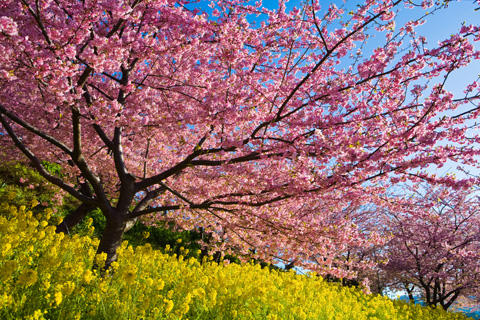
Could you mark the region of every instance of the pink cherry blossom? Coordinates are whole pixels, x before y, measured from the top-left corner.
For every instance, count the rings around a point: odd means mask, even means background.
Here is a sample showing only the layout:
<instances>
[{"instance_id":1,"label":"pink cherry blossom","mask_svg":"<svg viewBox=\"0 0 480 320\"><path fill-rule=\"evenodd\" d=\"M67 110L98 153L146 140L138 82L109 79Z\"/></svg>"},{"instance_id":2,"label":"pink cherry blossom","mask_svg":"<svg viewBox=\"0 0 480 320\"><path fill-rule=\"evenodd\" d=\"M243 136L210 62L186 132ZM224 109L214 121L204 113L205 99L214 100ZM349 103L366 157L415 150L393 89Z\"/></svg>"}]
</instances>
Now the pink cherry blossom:
<instances>
[{"instance_id":1,"label":"pink cherry blossom","mask_svg":"<svg viewBox=\"0 0 480 320\"><path fill-rule=\"evenodd\" d=\"M383 259L389 262L380 266L388 273L389 287L408 291L410 295L416 294L421 296L428 305L435 306L440 306L447 309L455 305L459 307L462 300L468 301L473 297L478 297L479 288L478 281L480 268L478 253L480 249L480 236L478 232L480 225L480 208L477 194L472 190L454 190L442 187L429 186L422 191L409 189L414 194L410 197L398 198L390 200L383 225L385 232L392 235L391 239L384 248Z\"/></svg>"},{"instance_id":2,"label":"pink cherry blossom","mask_svg":"<svg viewBox=\"0 0 480 320\"><path fill-rule=\"evenodd\" d=\"M378 235L360 230L348 215L349 210L377 201L385 188L395 183L423 181L456 187L473 182L433 176L425 170L430 166L440 167L449 160L478 167L478 137L467 130L480 111L475 104L480 96L474 79L463 96L452 95L443 85L452 73L480 58L474 42L479 40L478 25L463 29L437 45L425 46L425 39L414 32L422 23L421 14L393 32L396 10L408 10L401 1L367 1L350 15L334 5L324 6L319 0L305 2L304 8L291 10L281 2L275 10L240 0L205 2L183 1L181 6L171 1L108 1L53 1L7 0L0 3L0 144L7 159L27 158L43 177L82 202L66 221L78 221L88 212L98 207L106 217L106 226L97 251L107 253L107 265L113 261L127 226L139 218L148 225L170 220L182 229L201 228L212 235L211 250L229 250L248 259L252 256L269 261L293 261L324 274L353 277L352 266L341 259L349 246L368 247L382 241ZM41 163L45 160L63 165L67 177L50 174ZM369 55L362 51L367 43L377 48Z\"/></svg>"}]
</instances>

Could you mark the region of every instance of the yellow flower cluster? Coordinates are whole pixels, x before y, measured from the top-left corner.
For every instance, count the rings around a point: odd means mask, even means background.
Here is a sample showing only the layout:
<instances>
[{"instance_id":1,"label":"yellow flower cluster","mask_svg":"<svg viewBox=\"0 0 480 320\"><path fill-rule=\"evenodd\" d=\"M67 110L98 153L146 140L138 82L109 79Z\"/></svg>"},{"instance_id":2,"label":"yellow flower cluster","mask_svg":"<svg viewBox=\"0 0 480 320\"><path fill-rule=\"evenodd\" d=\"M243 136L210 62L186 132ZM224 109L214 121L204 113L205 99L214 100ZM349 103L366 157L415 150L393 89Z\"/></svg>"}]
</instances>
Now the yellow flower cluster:
<instances>
[{"instance_id":1,"label":"yellow flower cluster","mask_svg":"<svg viewBox=\"0 0 480 320\"><path fill-rule=\"evenodd\" d=\"M365 295L358 289L343 287L323 281L321 277L313 275L299 275L293 272L280 272L262 268L258 265L216 264L205 259L202 264L193 258L185 260L183 256L170 255L154 249L148 244L134 249L125 242L121 245L118 262L113 263L113 270L101 278L90 266L105 262L105 255L95 255L98 240L85 236L55 234L55 226L49 226L51 210L35 217L24 207L18 208L2 206L8 214L0 217L0 279L4 285L0 288L0 319L7 319L271 319L393 319L449 319L466 319L462 315L411 305L379 296Z\"/></svg>"}]
</instances>

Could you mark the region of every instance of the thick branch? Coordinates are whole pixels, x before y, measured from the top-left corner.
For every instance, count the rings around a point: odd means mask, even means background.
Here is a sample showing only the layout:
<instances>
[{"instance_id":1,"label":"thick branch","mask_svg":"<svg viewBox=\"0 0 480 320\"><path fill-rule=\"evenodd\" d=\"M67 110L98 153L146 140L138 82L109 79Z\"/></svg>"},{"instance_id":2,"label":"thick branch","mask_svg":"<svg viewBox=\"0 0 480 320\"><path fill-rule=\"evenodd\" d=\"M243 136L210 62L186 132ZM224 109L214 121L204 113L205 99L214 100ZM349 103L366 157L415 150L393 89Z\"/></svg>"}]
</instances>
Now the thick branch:
<instances>
[{"instance_id":1,"label":"thick branch","mask_svg":"<svg viewBox=\"0 0 480 320\"><path fill-rule=\"evenodd\" d=\"M201 159L197 160L193 160L189 163L193 166L218 166L227 163L229 164L246 162L261 159L262 157L260 152L252 152L254 153L240 157L235 158L228 160L205 160ZM282 156L285 154L279 153L275 154L270 154L264 156L266 157Z\"/></svg>"},{"instance_id":2,"label":"thick branch","mask_svg":"<svg viewBox=\"0 0 480 320\"><path fill-rule=\"evenodd\" d=\"M113 36L120 28L125 20L122 18L120 18L117 23L106 36L107 39Z\"/></svg>"},{"instance_id":3,"label":"thick branch","mask_svg":"<svg viewBox=\"0 0 480 320\"><path fill-rule=\"evenodd\" d=\"M127 85L129 81L130 73L132 71L139 59L137 58L136 57L128 68L123 67L123 64L121 67L122 76L119 83L123 86ZM125 99L126 99L124 90L120 88L118 95L117 101L122 105L125 104Z\"/></svg>"},{"instance_id":4,"label":"thick branch","mask_svg":"<svg viewBox=\"0 0 480 320\"><path fill-rule=\"evenodd\" d=\"M44 178L48 181L64 190L70 194L77 199L87 204L96 205L97 201L90 197L85 196L79 192L74 188L48 172L41 163L41 161L24 145L8 123L2 114L0 112L0 121L15 144L18 149L29 158L33 165Z\"/></svg>"},{"instance_id":5,"label":"thick branch","mask_svg":"<svg viewBox=\"0 0 480 320\"><path fill-rule=\"evenodd\" d=\"M184 205L172 205L168 206L165 206L155 207L147 209L141 211L131 212L128 217L130 219L157 212L162 212L166 213L166 212L174 210L178 210L187 207ZM223 208L211 206L211 204L209 203L203 203L201 204L196 204L188 206L191 209L210 209L217 210L226 211L230 212L230 210Z\"/></svg>"},{"instance_id":6,"label":"thick branch","mask_svg":"<svg viewBox=\"0 0 480 320\"><path fill-rule=\"evenodd\" d=\"M94 69L87 65L84 71L80 77L77 82L77 86L81 88L84 86L87 80L89 75L90 75L93 70Z\"/></svg>"},{"instance_id":7,"label":"thick branch","mask_svg":"<svg viewBox=\"0 0 480 320\"><path fill-rule=\"evenodd\" d=\"M154 190L148 192L145 196L135 207L132 211L132 213L141 212L139 211L145 210L149 206L152 201L156 199L159 195L163 194L166 190L163 186Z\"/></svg>"},{"instance_id":8,"label":"thick branch","mask_svg":"<svg viewBox=\"0 0 480 320\"><path fill-rule=\"evenodd\" d=\"M29 131L42 138L53 145L57 147L63 151L67 154L71 156L73 151L60 141L53 137L47 134L35 127L27 123L16 116L7 110L4 106L0 104L0 114L2 113L6 115L10 119L16 123L23 127Z\"/></svg>"},{"instance_id":9,"label":"thick branch","mask_svg":"<svg viewBox=\"0 0 480 320\"><path fill-rule=\"evenodd\" d=\"M191 162L194 159L198 156L204 153L201 149L197 149L188 156L185 159L174 166L166 170L161 173L136 183L135 186L135 192L143 190L155 184L159 184L162 181L186 168Z\"/></svg>"},{"instance_id":10,"label":"thick branch","mask_svg":"<svg viewBox=\"0 0 480 320\"><path fill-rule=\"evenodd\" d=\"M107 147L109 151L113 150L113 141L109 139L101 127L97 124L93 124L93 127L95 131L96 131L98 135Z\"/></svg>"},{"instance_id":11,"label":"thick branch","mask_svg":"<svg viewBox=\"0 0 480 320\"><path fill-rule=\"evenodd\" d=\"M104 212L108 212L110 208L109 202L102 187L100 179L94 174L86 161L82 153L81 131L80 114L75 108L72 108L72 122L73 138L74 148L72 156L72 160L80 170L84 178L90 183L93 188L98 199L101 201L99 205Z\"/></svg>"},{"instance_id":12,"label":"thick branch","mask_svg":"<svg viewBox=\"0 0 480 320\"><path fill-rule=\"evenodd\" d=\"M130 174L129 174L125 164L123 151L121 139L121 128L116 127L114 132L113 149L113 154L116 171L119 177L121 184L119 200L117 208L128 208L135 194L134 189L134 184L135 178Z\"/></svg>"},{"instance_id":13,"label":"thick branch","mask_svg":"<svg viewBox=\"0 0 480 320\"><path fill-rule=\"evenodd\" d=\"M82 147L81 132L80 113L74 108L72 108L72 118L73 140L73 144L74 146L73 153L72 157L75 162L77 160L76 159L80 158L82 154Z\"/></svg>"},{"instance_id":14,"label":"thick branch","mask_svg":"<svg viewBox=\"0 0 480 320\"><path fill-rule=\"evenodd\" d=\"M67 215L58 226L57 224L56 233L63 233L70 234L70 230L71 230L86 217L89 212L93 210L97 206L87 204L82 202L74 211Z\"/></svg>"},{"instance_id":15,"label":"thick branch","mask_svg":"<svg viewBox=\"0 0 480 320\"><path fill-rule=\"evenodd\" d=\"M123 182L126 178L128 174L127 168L126 168L124 160L124 155L122 146L121 135L121 130L118 126L114 130L113 148L114 158L115 165L117 173L120 178L121 181Z\"/></svg>"}]
</instances>

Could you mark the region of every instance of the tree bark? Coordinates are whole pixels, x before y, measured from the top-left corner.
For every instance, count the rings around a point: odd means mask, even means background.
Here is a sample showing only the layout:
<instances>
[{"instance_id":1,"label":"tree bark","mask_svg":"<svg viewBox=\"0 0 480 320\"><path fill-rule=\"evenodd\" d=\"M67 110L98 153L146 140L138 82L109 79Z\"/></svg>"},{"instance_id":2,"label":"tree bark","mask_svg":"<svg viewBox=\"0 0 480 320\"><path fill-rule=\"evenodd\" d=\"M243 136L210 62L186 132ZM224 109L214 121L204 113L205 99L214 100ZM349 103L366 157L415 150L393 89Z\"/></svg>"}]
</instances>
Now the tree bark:
<instances>
[{"instance_id":1,"label":"tree bark","mask_svg":"<svg viewBox=\"0 0 480 320\"><path fill-rule=\"evenodd\" d=\"M56 227L56 233L62 233L70 234L70 230L71 230L86 217L87 214L94 209L95 209L95 206L90 205L83 203L79 206L79 207L65 217L61 223Z\"/></svg>"},{"instance_id":2,"label":"tree bark","mask_svg":"<svg viewBox=\"0 0 480 320\"><path fill-rule=\"evenodd\" d=\"M96 206L90 204L82 203L76 209L65 217L62 222L58 225L56 229L56 234L61 232L69 234L72 229L85 218L88 213L96 208ZM80 192L88 197L92 197L92 192L90 186L86 183L80 183Z\"/></svg>"},{"instance_id":3,"label":"tree bark","mask_svg":"<svg viewBox=\"0 0 480 320\"><path fill-rule=\"evenodd\" d=\"M442 300L442 306L445 311L449 310L448 309L458 297L460 293L460 290L456 290L454 294L450 299L446 304L444 300Z\"/></svg>"},{"instance_id":4,"label":"tree bark","mask_svg":"<svg viewBox=\"0 0 480 320\"><path fill-rule=\"evenodd\" d=\"M409 283L404 283L404 288L406 289L408 296L409 300L413 305L415 302L415 298L414 300L413 292L415 288L416 287L412 285L411 289L408 284Z\"/></svg>"},{"instance_id":5,"label":"tree bark","mask_svg":"<svg viewBox=\"0 0 480 320\"><path fill-rule=\"evenodd\" d=\"M132 218L134 219L127 220L126 225L125 232L129 231L130 229L134 227L134 226L138 220L138 218Z\"/></svg>"},{"instance_id":6,"label":"tree bark","mask_svg":"<svg viewBox=\"0 0 480 320\"><path fill-rule=\"evenodd\" d=\"M105 265L100 268L106 270L110 268L112 262L116 261L118 255L117 250L120 246L122 242L124 233L126 232L127 222L125 216L118 212L107 216L106 225L101 237L99 245L97 249L97 254L106 253L107 257L105 263ZM101 267L96 264L94 267L96 268Z\"/></svg>"},{"instance_id":7,"label":"tree bark","mask_svg":"<svg viewBox=\"0 0 480 320\"><path fill-rule=\"evenodd\" d=\"M411 291L409 291L408 294L409 301L413 304L415 303L415 300L413 295Z\"/></svg>"}]
</instances>

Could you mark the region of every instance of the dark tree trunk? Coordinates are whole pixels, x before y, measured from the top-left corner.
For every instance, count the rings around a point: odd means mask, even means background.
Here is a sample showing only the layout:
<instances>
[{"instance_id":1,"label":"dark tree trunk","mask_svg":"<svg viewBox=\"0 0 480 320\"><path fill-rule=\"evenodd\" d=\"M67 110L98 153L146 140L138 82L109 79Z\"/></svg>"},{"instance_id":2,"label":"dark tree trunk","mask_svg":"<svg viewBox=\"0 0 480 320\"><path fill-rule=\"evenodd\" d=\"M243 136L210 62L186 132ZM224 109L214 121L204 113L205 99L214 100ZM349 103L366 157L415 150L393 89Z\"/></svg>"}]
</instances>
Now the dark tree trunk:
<instances>
[{"instance_id":1,"label":"dark tree trunk","mask_svg":"<svg viewBox=\"0 0 480 320\"><path fill-rule=\"evenodd\" d=\"M415 298L414 300L413 292L415 288L415 286L413 286L410 288L408 284L404 284L404 286L406 290L408 295L409 300L413 305L415 302Z\"/></svg>"},{"instance_id":2,"label":"dark tree trunk","mask_svg":"<svg viewBox=\"0 0 480 320\"><path fill-rule=\"evenodd\" d=\"M408 297L410 302L413 304L415 303L415 300L411 291L409 292L408 293Z\"/></svg>"},{"instance_id":3,"label":"dark tree trunk","mask_svg":"<svg viewBox=\"0 0 480 320\"><path fill-rule=\"evenodd\" d=\"M105 266L102 266L102 269L106 270L110 267L112 262L116 261L117 257L117 250L120 246L122 242L123 236L126 230L127 222L123 214L116 212L108 216L106 220L106 225L101 237L99 245L97 249L97 254L106 253L107 257L105 262ZM93 267L99 267L98 265Z\"/></svg>"},{"instance_id":4,"label":"dark tree trunk","mask_svg":"<svg viewBox=\"0 0 480 320\"><path fill-rule=\"evenodd\" d=\"M458 297L460 293L460 290L455 290L455 292L448 302L442 301L442 306L445 311L447 311L449 307L453 304Z\"/></svg>"},{"instance_id":5,"label":"dark tree trunk","mask_svg":"<svg viewBox=\"0 0 480 320\"><path fill-rule=\"evenodd\" d=\"M220 263L220 262L222 255L220 251L216 251L213 256L213 261L218 262L216 263Z\"/></svg>"},{"instance_id":6,"label":"dark tree trunk","mask_svg":"<svg viewBox=\"0 0 480 320\"><path fill-rule=\"evenodd\" d=\"M432 303L432 301L430 287L428 285L424 285L423 288L424 288L425 296L425 303L429 306L433 307L436 305Z\"/></svg>"},{"instance_id":7,"label":"dark tree trunk","mask_svg":"<svg viewBox=\"0 0 480 320\"><path fill-rule=\"evenodd\" d=\"M69 214L63 219L62 223L58 224L56 229L56 233L62 233L70 234L70 230L71 230L86 217L87 214L95 208L94 206L88 205L84 203L82 203L79 207Z\"/></svg>"}]
</instances>

